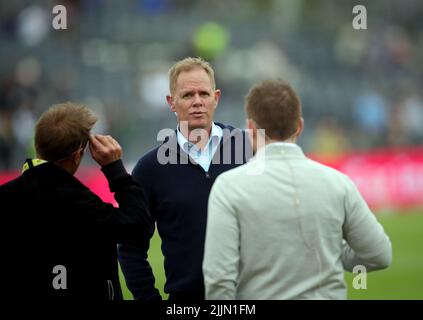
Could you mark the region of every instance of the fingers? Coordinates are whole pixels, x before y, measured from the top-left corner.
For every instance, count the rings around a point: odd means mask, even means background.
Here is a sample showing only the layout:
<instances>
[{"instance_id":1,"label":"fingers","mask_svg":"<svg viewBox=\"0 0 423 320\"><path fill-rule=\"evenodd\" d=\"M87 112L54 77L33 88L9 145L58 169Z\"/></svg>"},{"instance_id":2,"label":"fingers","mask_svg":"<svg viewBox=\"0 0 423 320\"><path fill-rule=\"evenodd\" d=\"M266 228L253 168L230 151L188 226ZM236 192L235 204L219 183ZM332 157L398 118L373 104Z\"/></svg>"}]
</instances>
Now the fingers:
<instances>
[{"instance_id":1,"label":"fingers","mask_svg":"<svg viewBox=\"0 0 423 320\"><path fill-rule=\"evenodd\" d=\"M95 136L91 136L93 141L94 145L98 147L105 146L109 145L110 143L110 139L108 137L112 138L110 136L98 135L93 135Z\"/></svg>"},{"instance_id":2,"label":"fingers","mask_svg":"<svg viewBox=\"0 0 423 320\"><path fill-rule=\"evenodd\" d=\"M112 137L109 135L104 136L102 135L93 135L95 136L90 136L90 143L96 148L101 150L105 148L120 149L121 149L121 147L117 141Z\"/></svg>"},{"instance_id":3,"label":"fingers","mask_svg":"<svg viewBox=\"0 0 423 320\"><path fill-rule=\"evenodd\" d=\"M114 138L110 136L110 139L112 143L115 147L115 148L120 149L122 149L120 145Z\"/></svg>"},{"instance_id":4,"label":"fingers","mask_svg":"<svg viewBox=\"0 0 423 320\"><path fill-rule=\"evenodd\" d=\"M119 144L112 136L109 135L105 136L105 137L108 143L116 149L121 149L121 146Z\"/></svg>"},{"instance_id":5,"label":"fingers","mask_svg":"<svg viewBox=\"0 0 423 320\"><path fill-rule=\"evenodd\" d=\"M104 142L103 144L104 140L101 136L97 135L94 135L90 136L90 150L93 149L92 151L104 151L105 147Z\"/></svg>"},{"instance_id":6,"label":"fingers","mask_svg":"<svg viewBox=\"0 0 423 320\"><path fill-rule=\"evenodd\" d=\"M107 136L99 135L90 136L90 151L93 159L103 166L116 160L120 159L122 155L122 149L118 142L115 139L108 135Z\"/></svg>"}]
</instances>

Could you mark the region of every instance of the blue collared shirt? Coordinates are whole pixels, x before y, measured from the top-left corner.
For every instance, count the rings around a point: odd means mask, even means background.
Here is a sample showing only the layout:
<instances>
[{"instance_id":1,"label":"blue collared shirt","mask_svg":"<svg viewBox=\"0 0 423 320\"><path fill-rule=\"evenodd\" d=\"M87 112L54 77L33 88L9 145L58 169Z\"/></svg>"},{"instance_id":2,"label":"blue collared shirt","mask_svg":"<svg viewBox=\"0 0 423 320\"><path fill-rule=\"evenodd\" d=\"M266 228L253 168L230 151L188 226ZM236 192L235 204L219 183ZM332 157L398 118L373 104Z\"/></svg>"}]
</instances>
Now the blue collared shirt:
<instances>
[{"instance_id":1,"label":"blue collared shirt","mask_svg":"<svg viewBox=\"0 0 423 320\"><path fill-rule=\"evenodd\" d=\"M216 151L223 136L223 130L213 122L212 124L211 133L210 137L204 149L202 150L197 147L194 143L189 142L186 138L180 131L178 125L177 136L177 140L180 147L199 165L203 168L205 172L208 172L211 162Z\"/></svg>"}]
</instances>

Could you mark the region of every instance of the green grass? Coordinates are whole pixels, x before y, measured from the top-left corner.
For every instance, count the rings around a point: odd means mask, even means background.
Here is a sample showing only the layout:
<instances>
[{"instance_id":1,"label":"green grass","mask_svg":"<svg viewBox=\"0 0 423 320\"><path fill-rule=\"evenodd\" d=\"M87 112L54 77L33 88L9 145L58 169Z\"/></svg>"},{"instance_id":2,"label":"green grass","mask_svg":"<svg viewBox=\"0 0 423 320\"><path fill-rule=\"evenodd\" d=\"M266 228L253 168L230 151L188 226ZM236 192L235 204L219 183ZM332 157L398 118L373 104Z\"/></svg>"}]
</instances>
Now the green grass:
<instances>
[{"instance_id":1,"label":"green grass","mask_svg":"<svg viewBox=\"0 0 423 320\"><path fill-rule=\"evenodd\" d=\"M393 261L391 266L385 270L369 273L367 276L367 290L356 290L352 288L352 284L353 274L346 273L346 281L348 285L348 299L423 299L423 215L421 211L420 214L416 213L377 216L379 220L383 225L387 234L390 236L393 248Z\"/></svg>"},{"instance_id":2,"label":"green grass","mask_svg":"<svg viewBox=\"0 0 423 320\"><path fill-rule=\"evenodd\" d=\"M156 231L150 243L150 248L148 254L148 259L153 270L155 277L155 286L159 289L160 293L164 299L168 299L168 295L164 292L165 276L164 272L163 263L164 258L161 252L161 239ZM132 300L133 296L127 288L122 272L119 270L120 277L124 299L127 300Z\"/></svg>"},{"instance_id":3,"label":"green grass","mask_svg":"<svg viewBox=\"0 0 423 320\"><path fill-rule=\"evenodd\" d=\"M348 288L348 299L423 299L423 211L418 213L396 214L379 214L377 217L384 227L386 232L390 236L393 246L393 264L386 270L369 273L367 276L367 289L358 290L353 288L352 285L354 275L346 272L345 277ZM163 291L165 279L163 267L163 258L160 248L160 239L156 232L152 239L149 254L149 258L156 280L156 286L160 291L163 297L167 298ZM126 287L121 273L122 285L125 299L132 299L132 296Z\"/></svg>"}]
</instances>

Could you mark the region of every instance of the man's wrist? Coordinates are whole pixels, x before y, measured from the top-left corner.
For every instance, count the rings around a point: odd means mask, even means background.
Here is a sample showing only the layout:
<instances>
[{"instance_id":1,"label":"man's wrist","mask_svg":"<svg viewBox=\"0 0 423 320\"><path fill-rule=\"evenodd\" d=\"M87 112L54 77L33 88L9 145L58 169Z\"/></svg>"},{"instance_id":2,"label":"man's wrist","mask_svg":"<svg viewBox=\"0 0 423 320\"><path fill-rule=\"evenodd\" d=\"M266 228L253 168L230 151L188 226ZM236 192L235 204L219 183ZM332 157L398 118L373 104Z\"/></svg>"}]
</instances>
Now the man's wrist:
<instances>
[{"instance_id":1,"label":"man's wrist","mask_svg":"<svg viewBox=\"0 0 423 320\"><path fill-rule=\"evenodd\" d=\"M104 174L109 182L117 180L120 178L127 176L128 174L125 168L121 159L120 159L103 166L101 169Z\"/></svg>"}]
</instances>

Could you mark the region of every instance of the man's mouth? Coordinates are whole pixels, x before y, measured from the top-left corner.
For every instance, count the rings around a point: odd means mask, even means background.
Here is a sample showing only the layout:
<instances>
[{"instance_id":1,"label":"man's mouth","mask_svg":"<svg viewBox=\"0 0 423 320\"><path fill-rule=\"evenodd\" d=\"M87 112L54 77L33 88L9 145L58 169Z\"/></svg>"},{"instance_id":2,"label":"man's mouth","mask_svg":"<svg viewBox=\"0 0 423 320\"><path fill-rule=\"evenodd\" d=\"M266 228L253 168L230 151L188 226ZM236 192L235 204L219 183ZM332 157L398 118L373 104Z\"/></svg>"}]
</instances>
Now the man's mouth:
<instances>
[{"instance_id":1,"label":"man's mouth","mask_svg":"<svg viewBox=\"0 0 423 320\"><path fill-rule=\"evenodd\" d=\"M196 117L201 117L206 113L202 112L194 112L190 114L191 116Z\"/></svg>"}]
</instances>

